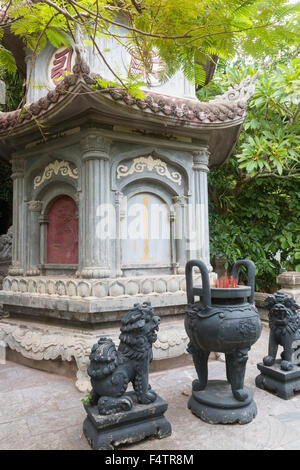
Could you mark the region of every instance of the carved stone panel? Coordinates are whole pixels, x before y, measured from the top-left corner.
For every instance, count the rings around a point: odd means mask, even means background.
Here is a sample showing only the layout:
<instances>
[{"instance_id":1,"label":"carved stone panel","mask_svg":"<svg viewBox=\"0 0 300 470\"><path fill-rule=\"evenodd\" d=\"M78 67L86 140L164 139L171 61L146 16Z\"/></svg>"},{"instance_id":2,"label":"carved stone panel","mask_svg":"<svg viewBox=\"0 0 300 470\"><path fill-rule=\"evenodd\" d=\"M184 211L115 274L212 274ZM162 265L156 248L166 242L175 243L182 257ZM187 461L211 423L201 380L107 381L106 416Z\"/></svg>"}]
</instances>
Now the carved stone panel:
<instances>
[{"instance_id":1,"label":"carved stone panel","mask_svg":"<svg viewBox=\"0 0 300 470\"><path fill-rule=\"evenodd\" d=\"M127 235L123 242L123 255L122 260L124 265L151 265L170 264L170 233L169 210L168 206L159 198L153 194L147 193L139 193L130 198L128 202L127 211L126 227Z\"/></svg>"},{"instance_id":2,"label":"carved stone panel","mask_svg":"<svg viewBox=\"0 0 300 470\"><path fill-rule=\"evenodd\" d=\"M158 175L163 176L180 186L182 183L182 175L178 171L170 170L166 162L163 161L159 158L154 158L150 155L146 157L145 156L139 157L125 163L123 161L117 168L117 179L123 178L127 176L131 175L135 173L143 173L146 169L150 172L156 172Z\"/></svg>"},{"instance_id":3,"label":"carved stone panel","mask_svg":"<svg viewBox=\"0 0 300 470\"><path fill-rule=\"evenodd\" d=\"M42 174L35 177L34 180L34 189L38 188L42 184L47 180L50 180L53 176L57 176L59 174L63 176L67 176L73 179L78 180L78 168L72 168L69 162L62 160L55 160L55 161L46 166Z\"/></svg>"},{"instance_id":4,"label":"carved stone panel","mask_svg":"<svg viewBox=\"0 0 300 470\"><path fill-rule=\"evenodd\" d=\"M75 201L68 196L64 195L56 199L50 208L48 215L47 244L47 264L78 264L78 224L77 207Z\"/></svg>"}]
</instances>

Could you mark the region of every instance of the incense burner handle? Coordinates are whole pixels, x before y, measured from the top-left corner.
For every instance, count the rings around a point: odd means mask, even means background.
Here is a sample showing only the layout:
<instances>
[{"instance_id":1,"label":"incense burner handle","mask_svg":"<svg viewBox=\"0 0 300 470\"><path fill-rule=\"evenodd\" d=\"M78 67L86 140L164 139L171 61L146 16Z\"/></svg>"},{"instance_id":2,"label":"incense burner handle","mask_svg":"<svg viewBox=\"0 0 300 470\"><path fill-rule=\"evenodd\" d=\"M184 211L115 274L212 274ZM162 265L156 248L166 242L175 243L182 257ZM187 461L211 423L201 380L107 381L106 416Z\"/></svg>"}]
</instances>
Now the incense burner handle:
<instances>
[{"instance_id":1,"label":"incense burner handle","mask_svg":"<svg viewBox=\"0 0 300 470\"><path fill-rule=\"evenodd\" d=\"M204 307L211 307L211 291L209 279L209 275L208 270L206 265L203 261L197 260L191 260L187 262L185 270L186 280L187 298L188 304L193 304L194 302L193 274L193 267L198 267L200 271L202 277L203 299L203 303L202 301Z\"/></svg>"},{"instance_id":2,"label":"incense burner handle","mask_svg":"<svg viewBox=\"0 0 300 470\"><path fill-rule=\"evenodd\" d=\"M248 280L248 284L251 288L251 294L249 298L249 303L254 304L255 282L255 272L256 268L254 263L250 260L239 260L234 264L232 272L232 276L238 280L239 270L241 266L245 266L247 269Z\"/></svg>"}]
</instances>

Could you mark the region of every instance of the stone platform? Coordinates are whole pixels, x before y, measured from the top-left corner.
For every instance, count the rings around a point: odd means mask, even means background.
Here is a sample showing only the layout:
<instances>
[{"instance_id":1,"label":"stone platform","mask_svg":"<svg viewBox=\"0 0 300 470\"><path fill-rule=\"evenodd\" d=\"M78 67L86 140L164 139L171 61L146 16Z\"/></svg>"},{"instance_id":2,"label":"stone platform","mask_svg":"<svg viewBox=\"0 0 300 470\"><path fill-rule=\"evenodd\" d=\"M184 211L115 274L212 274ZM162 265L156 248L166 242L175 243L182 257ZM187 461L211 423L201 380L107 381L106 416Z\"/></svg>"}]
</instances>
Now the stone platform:
<instances>
[{"instance_id":1,"label":"stone platform","mask_svg":"<svg viewBox=\"0 0 300 470\"><path fill-rule=\"evenodd\" d=\"M0 341L15 352L14 361L19 354L20 362L30 366L28 359L36 368L46 369L46 361L62 360L66 369L72 360L77 366L76 386L82 393L90 390L90 381L86 371L92 345L96 343L101 335L109 336L118 345L120 330L120 321L125 312L133 308L134 304L150 301L156 315L160 316L161 322L158 338L153 347L153 362L159 363L156 369L164 368L162 362L172 360L176 364L184 364L188 339L184 326L183 316L186 305L185 275L158 275L123 277L112 279L80 279L73 276L8 276L4 279L3 288L0 292L0 300L7 318L0 320ZM197 285L201 286L201 275L196 272L194 278ZM213 283L216 277L216 273L210 272L210 282ZM35 363L44 361L40 366Z\"/></svg>"}]
</instances>

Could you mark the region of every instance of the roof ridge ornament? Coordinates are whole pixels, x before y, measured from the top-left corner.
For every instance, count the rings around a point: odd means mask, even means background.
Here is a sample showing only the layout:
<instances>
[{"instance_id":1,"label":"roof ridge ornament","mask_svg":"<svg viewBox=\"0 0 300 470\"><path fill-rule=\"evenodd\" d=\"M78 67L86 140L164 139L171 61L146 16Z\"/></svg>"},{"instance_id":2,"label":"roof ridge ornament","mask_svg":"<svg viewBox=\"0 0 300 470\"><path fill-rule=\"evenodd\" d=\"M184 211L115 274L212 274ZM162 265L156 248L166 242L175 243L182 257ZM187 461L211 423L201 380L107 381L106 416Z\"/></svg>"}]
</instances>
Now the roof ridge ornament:
<instances>
[{"instance_id":1,"label":"roof ridge ornament","mask_svg":"<svg viewBox=\"0 0 300 470\"><path fill-rule=\"evenodd\" d=\"M75 64L73 67L73 73L78 75L79 74L86 75L90 73L90 68L88 65L88 57L87 50L84 43L84 38L82 30L80 26L76 24L75 31L75 44L74 46L76 55L75 60Z\"/></svg>"},{"instance_id":2,"label":"roof ridge ornament","mask_svg":"<svg viewBox=\"0 0 300 470\"><path fill-rule=\"evenodd\" d=\"M241 101L246 102L254 95L255 91L256 82L260 74L260 70L252 76L249 75L245 78L238 84L229 87L229 89L222 95L216 96L214 100L208 101L211 103L222 101L236 102Z\"/></svg>"}]
</instances>

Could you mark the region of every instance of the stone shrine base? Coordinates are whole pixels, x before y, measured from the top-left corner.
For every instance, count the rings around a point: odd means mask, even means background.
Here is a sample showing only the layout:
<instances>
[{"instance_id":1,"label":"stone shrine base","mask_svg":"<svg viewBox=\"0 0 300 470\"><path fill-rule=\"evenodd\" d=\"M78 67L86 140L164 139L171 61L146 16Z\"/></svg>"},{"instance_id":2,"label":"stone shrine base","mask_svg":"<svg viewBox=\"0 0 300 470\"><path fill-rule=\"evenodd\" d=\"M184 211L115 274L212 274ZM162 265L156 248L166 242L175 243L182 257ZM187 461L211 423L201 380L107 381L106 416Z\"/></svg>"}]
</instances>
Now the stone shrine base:
<instances>
[{"instance_id":1,"label":"stone shrine base","mask_svg":"<svg viewBox=\"0 0 300 470\"><path fill-rule=\"evenodd\" d=\"M257 408L253 398L253 393L249 388L245 387L249 395L247 400L243 402L237 400L233 397L230 384L226 381L222 380L209 380L206 389L202 391L193 391L187 407L197 416L202 420L211 424L236 424L234 423L245 424L249 423L254 419L257 414Z\"/></svg>"},{"instance_id":2,"label":"stone shrine base","mask_svg":"<svg viewBox=\"0 0 300 470\"><path fill-rule=\"evenodd\" d=\"M117 346L119 342L119 325L105 328L87 329L64 325L60 326L16 319L7 318L0 320L0 356L9 359L27 366L71 377L76 373L76 380L75 385L80 392L87 392L91 390L90 379L86 372L89 362L89 355L92 347L98 340L101 335L110 336ZM188 339L183 324L183 320L175 320L165 323L160 329L157 340L153 347L154 360L151 365L151 370L159 370L191 363L190 356L186 352Z\"/></svg>"},{"instance_id":3,"label":"stone shrine base","mask_svg":"<svg viewBox=\"0 0 300 470\"><path fill-rule=\"evenodd\" d=\"M153 276L95 280L85 280L68 277L50 276L25 277L19 276L7 276L3 283L3 288L0 292L0 302L3 306L6 317L0 320L0 355L6 355L3 349L8 348L7 357L28 366L36 367L43 370L53 370L53 364L47 369L47 362L60 361L65 364L54 372L66 370L70 365L73 373L76 367L76 387L82 392L90 391L90 380L87 374L87 369L91 347L96 343L101 335L111 337L118 346L120 330L120 321L126 312L133 308L134 304L150 301L156 315L160 316L161 322L157 340L153 346L153 355L152 370L160 370L187 364L188 355L186 351L188 340L183 320L186 304L185 275L154 275ZM197 285L201 286L201 275L196 273L194 277ZM209 273L212 285L216 277L216 273Z\"/></svg>"},{"instance_id":4,"label":"stone shrine base","mask_svg":"<svg viewBox=\"0 0 300 470\"><path fill-rule=\"evenodd\" d=\"M171 435L171 425L164 416L169 405L158 395L155 402L151 404L145 405L137 403L135 393L129 392L125 394L130 396L134 404L133 408L129 411L107 415L100 415L96 406L83 405L88 415L83 424L83 432L93 450L112 450L122 444L130 444L141 441L150 436L155 436L160 439L167 437Z\"/></svg>"},{"instance_id":5,"label":"stone shrine base","mask_svg":"<svg viewBox=\"0 0 300 470\"><path fill-rule=\"evenodd\" d=\"M294 364L294 369L290 371L285 371L281 370L280 366L281 360L276 360L274 366L266 366L262 363L257 363L257 368L260 370L261 374L256 377L255 383L258 388L272 392L281 398L287 400L293 398L295 392L300 390L300 367Z\"/></svg>"}]
</instances>

